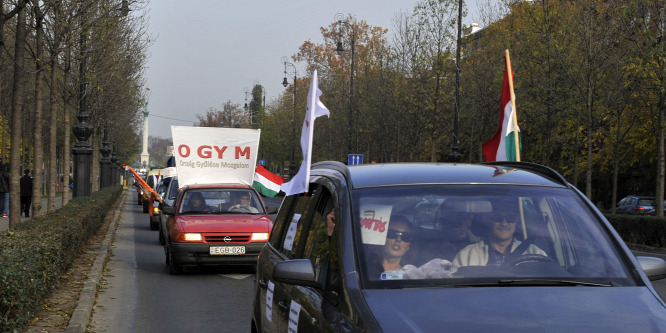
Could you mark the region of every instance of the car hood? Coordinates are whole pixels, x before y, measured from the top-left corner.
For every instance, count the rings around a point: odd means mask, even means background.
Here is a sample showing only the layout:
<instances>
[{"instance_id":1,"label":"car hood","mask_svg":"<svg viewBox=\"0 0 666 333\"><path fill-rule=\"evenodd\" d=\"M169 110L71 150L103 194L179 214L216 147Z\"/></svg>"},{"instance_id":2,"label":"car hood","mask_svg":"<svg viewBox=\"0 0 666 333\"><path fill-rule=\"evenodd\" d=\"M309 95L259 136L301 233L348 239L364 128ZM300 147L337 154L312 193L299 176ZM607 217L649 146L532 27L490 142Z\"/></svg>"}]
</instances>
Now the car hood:
<instances>
[{"instance_id":1,"label":"car hood","mask_svg":"<svg viewBox=\"0 0 666 333\"><path fill-rule=\"evenodd\" d=\"M270 232L272 225L270 218L265 215L237 214L224 214L220 215L199 215L179 216L176 220L183 232L198 232L202 233L225 232L239 232L243 233L250 232Z\"/></svg>"},{"instance_id":2,"label":"car hood","mask_svg":"<svg viewBox=\"0 0 666 333\"><path fill-rule=\"evenodd\" d=\"M391 290L364 290L366 301L383 332L433 332L437 331L466 332L585 332L627 332L639 330L646 332L666 332L666 309L646 287L468 287L464 288L413 289Z\"/></svg>"}]
</instances>

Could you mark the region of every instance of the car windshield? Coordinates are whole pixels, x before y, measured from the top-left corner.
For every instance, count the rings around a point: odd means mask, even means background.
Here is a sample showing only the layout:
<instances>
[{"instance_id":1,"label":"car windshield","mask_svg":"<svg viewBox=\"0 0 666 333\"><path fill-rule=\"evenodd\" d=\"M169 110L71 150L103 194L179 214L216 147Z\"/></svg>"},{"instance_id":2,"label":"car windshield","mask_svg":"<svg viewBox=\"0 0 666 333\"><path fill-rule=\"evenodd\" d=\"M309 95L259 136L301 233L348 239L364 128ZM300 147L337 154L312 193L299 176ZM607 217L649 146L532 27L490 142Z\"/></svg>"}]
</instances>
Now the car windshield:
<instances>
[{"instance_id":1,"label":"car windshield","mask_svg":"<svg viewBox=\"0 0 666 333\"><path fill-rule=\"evenodd\" d=\"M636 285L622 258L595 214L569 189L562 188L495 185L425 185L358 189L352 192L354 215L353 228L356 235L358 260L365 288L397 288L440 285L446 286L517 285L596 285L603 286Z\"/></svg>"},{"instance_id":2,"label":"car windshield","mask_svg":"<svg viewBox=\"0 0 666 333\"><path fill-rule=\"evenodd\" d=\"M184 193L179 210L179 214L264 214L263 208L255 192L247 189L223 189L208 188L204 189L191 189Z\"/></svg>"}]
</instances>

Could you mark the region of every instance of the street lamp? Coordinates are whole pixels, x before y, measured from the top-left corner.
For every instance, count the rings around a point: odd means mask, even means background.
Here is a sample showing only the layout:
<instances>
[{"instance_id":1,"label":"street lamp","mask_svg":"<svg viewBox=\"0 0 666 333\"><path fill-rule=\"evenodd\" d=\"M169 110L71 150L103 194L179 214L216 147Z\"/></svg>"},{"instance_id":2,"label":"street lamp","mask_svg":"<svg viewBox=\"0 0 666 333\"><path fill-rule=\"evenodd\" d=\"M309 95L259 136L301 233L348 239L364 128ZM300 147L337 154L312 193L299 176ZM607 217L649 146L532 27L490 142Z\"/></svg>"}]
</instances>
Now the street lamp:
<instances>
[{"instance_id":1,"label":"street lamp","mask_svg":"<svg viewBox=\"0 0 666 333\"><path fill-rule=\"evenodd\" d=\"M284 72L285 76L283 79L282 85L286 88L289 84L287 77L287 66L290 66L293 71L293 107L291 123L292 127L291 153L291 157L289 170L290 174L290 179L295 174L295 170L296 166L294 159L295 159L295 153L296 131L295 125L296 103L296 90L297 74L297 70L294 64L287 61L289 59L285 56L282 57L282 62L284 65Z\"/></svg>"},{"instance_id":2,"label":"street lamp","mask_svg":"<svg viewBox=\"0 0 666 333\"><path fill-rule=\"evenodd\" d=\"M351 38L350 42L351 46L351 59L350 76L349 107L348 116L349 126L347 138L348 154L353 154L352 143L353 123L353 93L354 71L355 48L356 32L353 25L347 20L343 20L344 17L340 12L334 16L336 21L335 25L339 25L343 24L347 26L351 33ZM342 31L338 26L338 39L336 47L336 53L341 56L344 51L342 43Z\"/></svg>"}]
</instances>

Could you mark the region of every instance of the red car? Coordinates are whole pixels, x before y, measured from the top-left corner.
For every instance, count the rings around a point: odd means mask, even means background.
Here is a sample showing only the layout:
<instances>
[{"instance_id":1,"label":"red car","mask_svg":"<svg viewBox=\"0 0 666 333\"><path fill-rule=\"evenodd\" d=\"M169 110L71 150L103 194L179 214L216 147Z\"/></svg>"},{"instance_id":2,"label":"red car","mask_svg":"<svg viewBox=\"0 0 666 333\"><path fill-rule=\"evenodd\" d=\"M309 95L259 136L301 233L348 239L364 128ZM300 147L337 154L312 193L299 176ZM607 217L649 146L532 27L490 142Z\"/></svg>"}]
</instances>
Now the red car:
<instances>
[{"instance_id":1,"label":"red car","mask_svg":"<svg viewBox=\"0 0 666 333\"><path fill-rule=\"evenodd\" d=\"M225 265L256 265L258 254L267 241L273 224L268 214L276 213L277 207L271 207L267 210L260 196L251 186L240 184L198 184L183 186L178 195L174 206L165 207L163 213L168 215L167 230L168 239L165 243L166 261L172 274L182 274L184 266Z\"/></svg>"}]
</instances>

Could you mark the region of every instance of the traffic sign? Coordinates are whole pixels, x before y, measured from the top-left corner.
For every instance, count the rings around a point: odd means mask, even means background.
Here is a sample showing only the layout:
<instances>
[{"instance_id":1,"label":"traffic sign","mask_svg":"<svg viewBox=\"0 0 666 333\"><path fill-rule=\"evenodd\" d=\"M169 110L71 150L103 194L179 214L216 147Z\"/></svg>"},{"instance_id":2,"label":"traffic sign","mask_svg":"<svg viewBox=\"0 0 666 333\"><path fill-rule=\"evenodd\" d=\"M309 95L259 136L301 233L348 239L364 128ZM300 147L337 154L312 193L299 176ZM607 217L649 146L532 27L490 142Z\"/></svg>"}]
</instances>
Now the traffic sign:
<instances>
[{"instance_id":1,"label":"traffic sign","mask_svg":"<svg viewBox=\"0 0 666 333\"><path fill-rule=\"evenodd\" d=\"M349 154L348 157L348 165L356 165L363 164L363 154Z\"/></svg>"},{"instance_id":2,"label":"traffic sign","mask_svg":"<svg viewBox=\"0 0 666 333\"><path fill-rule=\"evenodd\" d=\"M259 160L259 165L264 166L265 166L265 160L261 159L263 160Z\"/></svg>"}]
</instances>

